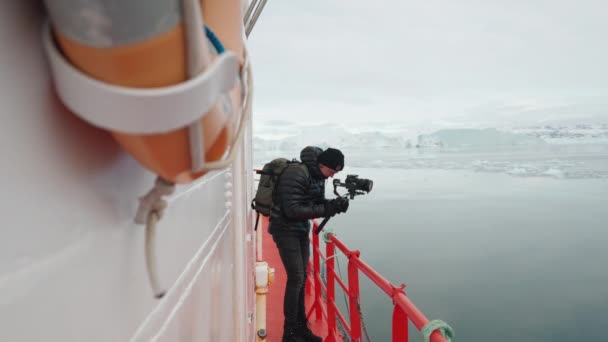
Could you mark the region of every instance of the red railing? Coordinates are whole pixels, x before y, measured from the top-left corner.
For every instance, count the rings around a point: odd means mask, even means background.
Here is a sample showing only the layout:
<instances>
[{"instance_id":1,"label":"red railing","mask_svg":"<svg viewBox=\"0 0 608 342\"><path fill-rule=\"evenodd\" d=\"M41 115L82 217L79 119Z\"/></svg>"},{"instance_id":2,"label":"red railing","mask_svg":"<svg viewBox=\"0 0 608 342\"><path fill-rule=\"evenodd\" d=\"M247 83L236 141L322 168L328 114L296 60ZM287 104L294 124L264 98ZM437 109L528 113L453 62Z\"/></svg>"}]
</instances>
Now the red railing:
<instances>
[{"instance_id":1,"label":"red railing","mask_svg":"<svg viewBox=\"0 0 608 342\"><path fill-rule=\"evenodd\" d=\"M313 234L313 258L311 270L312 276L312 283L308 281L307 288L308 293L314 295L314 302L308 314L309 319L313 315L316 320L327 319L328 329L328 335L324 342L333 342L342 341L336 322L337 318L352 342L362 342L362 331L359 300L360 296L359 287L359 271L365 275L393 300L394 304L392 322L392 341L408 342L408 321L412 322L415 327L420 331L429 321L425 316L407 297L404 290L405 285L395 286L359 258L360 254L359 250L350 250L332 234L327 234L326 251L325 256L321 252L319 242L319 235ZM336 246L348 259L348 287L335 271L335 252ZM335 302L335 283L340 285L345 293L349 298L349 323L340 311ZM430 337L430 342L447 342L440 332L434 331ZM320 269L322 259L326 264L326 277L327 287L322 281ZM314 221L313 232L319 225ZM327 293L325 298L323 292Z\"/></svg>"}]
</instances>

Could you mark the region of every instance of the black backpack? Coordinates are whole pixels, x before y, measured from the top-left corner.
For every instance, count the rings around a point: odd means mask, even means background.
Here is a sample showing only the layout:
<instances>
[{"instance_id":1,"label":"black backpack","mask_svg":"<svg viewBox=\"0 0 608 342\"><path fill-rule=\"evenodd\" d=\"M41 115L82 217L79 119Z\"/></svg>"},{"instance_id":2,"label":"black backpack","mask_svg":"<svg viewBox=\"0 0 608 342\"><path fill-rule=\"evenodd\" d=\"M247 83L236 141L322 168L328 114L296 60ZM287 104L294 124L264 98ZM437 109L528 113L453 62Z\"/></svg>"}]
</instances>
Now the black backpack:
<instances>
[{"instance_id":1,"label":"black backpack","mask_svg":"<svg viewBox=\"0 0 608 342\"><path fill-rule=\"evenodd\" d=\"M252 208L257 212L256 222L254 230L257 230L259 215L270 216L270 215L274 201L274 193L281 176L288 166L293 165L302 165L308 175L308 170L305 165L294 159L290 160L283 158L277 158L264 165L263 169L260 171L256 171L256 173L261 175L255 196L251 203Z\"/></svg>"}]
</instances>

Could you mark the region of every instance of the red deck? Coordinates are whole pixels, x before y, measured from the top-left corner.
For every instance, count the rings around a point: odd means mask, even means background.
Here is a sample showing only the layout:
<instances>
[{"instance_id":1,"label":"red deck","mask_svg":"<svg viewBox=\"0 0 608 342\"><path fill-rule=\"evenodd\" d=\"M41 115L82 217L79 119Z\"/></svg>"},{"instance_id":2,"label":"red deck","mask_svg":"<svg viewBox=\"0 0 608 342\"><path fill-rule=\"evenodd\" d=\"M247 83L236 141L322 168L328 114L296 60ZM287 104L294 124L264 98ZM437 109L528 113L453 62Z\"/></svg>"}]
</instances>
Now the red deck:
<instances>
[{"instance_id":1,"label":"red deck","mask_svg":"<svg viewBox=\"0 0 608 342\"><path fill-rule=\"evenodd\" d=\"M270 286L267 298L267 342L280 342L282 337L283 329L283 302L286 280L286 274L276 247L271 235L267 233L268 218L262 217L258 230L262 230L263 260L268 262L270 266L275 269L275 277L274 282ZM327 325L325 320L315 321L314 316L309 313L311 304L313 303L314 298L312 294L314 292L308 290L312 286L310 274L308 278L306 300L307 313L311 328L317 335L323 337L327 336Z\"/></svg>"}]
</instances>

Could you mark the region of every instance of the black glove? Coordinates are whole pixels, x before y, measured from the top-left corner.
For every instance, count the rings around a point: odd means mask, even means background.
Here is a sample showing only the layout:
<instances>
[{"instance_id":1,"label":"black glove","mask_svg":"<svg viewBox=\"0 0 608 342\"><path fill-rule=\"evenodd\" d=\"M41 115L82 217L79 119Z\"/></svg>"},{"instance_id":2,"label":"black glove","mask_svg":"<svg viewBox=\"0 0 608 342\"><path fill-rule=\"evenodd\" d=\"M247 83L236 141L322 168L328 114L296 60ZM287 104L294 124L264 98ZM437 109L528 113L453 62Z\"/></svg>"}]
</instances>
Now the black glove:
<instances>
[{"instance_id":1,"label":"black glove","mask_svg":"<svg viewBox=\"0 0 608 342\"><path fill-rule=\"evenodd\" d=\"M332 217L336 215L338 210L335 203L335 200L330 200L325 202L325 212L324 217Z\"/></svg>"},{"instance_id":2,"label":"black glove","mask_svg":"<svg viewBox=\"0 0 608 342\"><path fill-rule=\"evenodd\" d=\"M337 210L336 212L339 214L340 213L344 213L348 210L349 204L349 199L345 197L339 197L334 200L335 202L335 206Z\"/></svg>"},{"instance_id":3,"label":"black glove","mask_svg":"<svg viewBox=\"0 0 608 342\"><path fill-rule=\"evenodd\" d=\"M339 196L338 198L325 202L325 217L332 217L336 215L336 214L343 213L347 211L349 205L349 201L348 198L340 197Z\"/></svg>"}]
</instances>

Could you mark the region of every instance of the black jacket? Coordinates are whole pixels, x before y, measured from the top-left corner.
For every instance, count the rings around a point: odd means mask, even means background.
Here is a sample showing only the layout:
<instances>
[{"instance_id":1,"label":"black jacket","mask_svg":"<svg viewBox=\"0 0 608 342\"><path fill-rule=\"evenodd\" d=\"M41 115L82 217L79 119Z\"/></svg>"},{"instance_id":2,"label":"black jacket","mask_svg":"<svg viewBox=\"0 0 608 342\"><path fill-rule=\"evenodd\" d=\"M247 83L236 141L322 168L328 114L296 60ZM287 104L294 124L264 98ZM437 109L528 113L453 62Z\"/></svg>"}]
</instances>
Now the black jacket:
<instances>
[{"instance_id":1,"label":"black jacket","mask_svg":"<svg viewBox=\"0 0 608 342\"><path fill-rule=\"evenodd\" d=\"M320 171L317 158L323 149L309 146L302 150L300 156L302 164L293 164L287 167L279 179L275 190L273 207L271 214L269 232L273 234L308 234L310 227L310 219L317 218L325 216L325 178Z\"/></svg>"}]
</instances>

